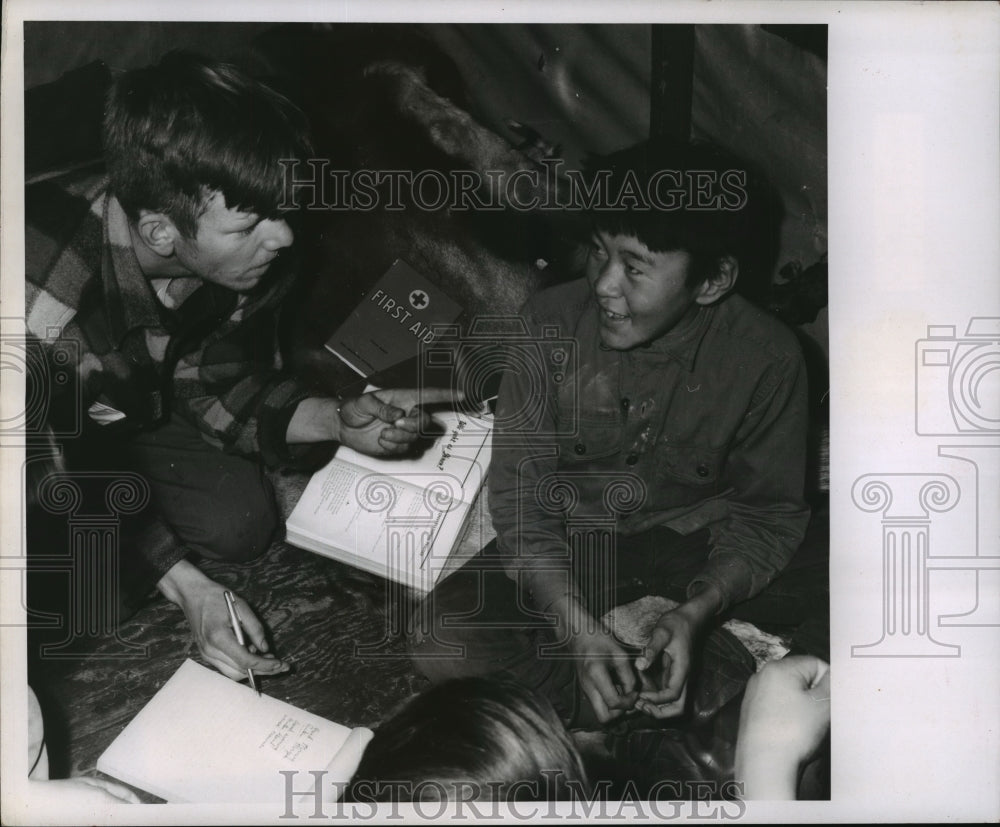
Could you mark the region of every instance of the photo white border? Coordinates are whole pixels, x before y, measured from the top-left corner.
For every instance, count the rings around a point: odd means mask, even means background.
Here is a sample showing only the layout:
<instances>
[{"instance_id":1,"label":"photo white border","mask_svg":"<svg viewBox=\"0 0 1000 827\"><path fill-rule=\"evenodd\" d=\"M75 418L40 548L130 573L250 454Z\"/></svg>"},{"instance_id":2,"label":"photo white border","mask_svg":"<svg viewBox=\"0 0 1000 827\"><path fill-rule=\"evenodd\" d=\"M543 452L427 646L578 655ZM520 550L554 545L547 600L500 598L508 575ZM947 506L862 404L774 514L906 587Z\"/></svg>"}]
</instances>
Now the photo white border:
<instances>
[{"instance_id":1,"label":"photo white border","mask_svg":"<svg viewBox=\"0 0 1000 827\"><path fill-rule=\"evenodd\" d=\"M27 19L163 20L360 21L819 23L829 24L829 206L832 453L832 557L833 798L831 802L749 803L743 821L996 821L1000 814L1000 627L951 627L941 639L961 646L960 658L852 657L852 647L876 641L883 620L880 515L860 510L851 499L853 482L865 474L924 474L955 470L936 450L939 443L914 431L914 348L930 324L963 326L974 316L1000 316L1000 12L994 3L770 2L650 3L403 2L368 4L361 2L113 2L65 3L11 0L3 8L0 264L0 317L23 315L22 20ZM109 815L70 813L62 817L27 799L24 631L11 626L20 611L20 581L0 570L0 709L4 823L291 823L254 808L163 806L130 807ZM1 451L0 547L7 553L21 541L20 452L6 446ZM968 497L933 538L934 548L969 545ZM7 420L23 401L23 381L14 371L3 372L0 423ZM953 585L955 603L968 595L967 578L934 576Z\"/></svg>"}]
</instances>

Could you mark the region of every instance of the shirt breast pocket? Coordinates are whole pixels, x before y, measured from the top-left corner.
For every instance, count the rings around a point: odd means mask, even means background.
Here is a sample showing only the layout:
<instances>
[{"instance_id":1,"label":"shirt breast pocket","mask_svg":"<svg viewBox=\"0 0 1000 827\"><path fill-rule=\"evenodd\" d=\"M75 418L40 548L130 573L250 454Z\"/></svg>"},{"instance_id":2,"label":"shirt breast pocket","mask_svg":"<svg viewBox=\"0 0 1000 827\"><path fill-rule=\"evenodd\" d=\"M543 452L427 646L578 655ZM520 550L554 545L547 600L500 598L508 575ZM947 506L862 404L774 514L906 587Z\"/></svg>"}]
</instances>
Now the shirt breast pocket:
<instances>
[{"instance_id":1,"label":"shirt breast pocket","mask_svg":"<svg viewBox=\"0 0 1000 827\"><path fill-rule=\"evenodd\" d=\"M725 459L724 449L687 443L673 444L667 442L658 448L658 475L663 483L693 487L708 492L718 487L722 474L722 469Z\"/></svg>"},{"instance_id":2,"label":"shirt breast pocket","mask_svg":"<svg viewBox=\"0 0 1000 827\"><path fill-rule=\"evenodd\" d=\"M563 438L560 443L560 459L569 464L581 464L614 456L620 453L622 441L622 429L616 418L606 418L588 417L581 418L577 434Z\"/></svg>"}]
</instances>

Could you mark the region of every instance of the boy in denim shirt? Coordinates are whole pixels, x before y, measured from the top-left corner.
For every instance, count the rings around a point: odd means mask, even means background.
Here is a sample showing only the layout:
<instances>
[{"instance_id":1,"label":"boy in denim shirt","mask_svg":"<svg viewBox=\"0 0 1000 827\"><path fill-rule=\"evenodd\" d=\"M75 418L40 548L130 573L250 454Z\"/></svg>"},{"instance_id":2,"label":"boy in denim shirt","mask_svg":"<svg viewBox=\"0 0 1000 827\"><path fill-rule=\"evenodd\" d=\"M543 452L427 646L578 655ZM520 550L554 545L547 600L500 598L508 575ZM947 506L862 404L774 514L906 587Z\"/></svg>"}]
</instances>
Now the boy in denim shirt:
<instances>
[{"instance_id":1,"label":"boy in denim shirt","mask_svg":"<svg viewBox=\"0 0 1000 827\"><path fill-rule=\"evenodd\" d=\"M810 518L804 488L808 411L805 364L794 334L732 290L762 238L753 225L762 207L745 172L708 146L689 145L663 155L647 145L610 159L598 194L584 278L542 291L521 312L537 341L569 340L566 362L546 358L538 372L509 368L501 385L488 496L498 539L425 601L423 634L414 643L417 665L432 679L505 670L548 695L569 721L588 717L584 699L602 724L634 709L660 719L683 713L695 647L719 615L754 597L780 618L794 598L768 587L796 552ZM597 619L608 609L647 594L666 595L680 604L659 617L647 646L634 661Z\"/></svg>"}]
</instances>

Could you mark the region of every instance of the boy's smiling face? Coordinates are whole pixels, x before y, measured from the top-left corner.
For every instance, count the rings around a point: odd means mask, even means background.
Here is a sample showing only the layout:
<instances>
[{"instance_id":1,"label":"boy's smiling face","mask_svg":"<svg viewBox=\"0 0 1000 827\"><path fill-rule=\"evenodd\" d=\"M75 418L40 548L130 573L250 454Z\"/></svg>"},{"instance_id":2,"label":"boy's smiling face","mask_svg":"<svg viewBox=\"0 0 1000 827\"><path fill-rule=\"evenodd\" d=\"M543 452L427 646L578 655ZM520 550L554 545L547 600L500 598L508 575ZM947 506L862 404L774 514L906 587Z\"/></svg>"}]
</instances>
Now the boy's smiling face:
<instances>
[{"instance_id":1,"label":"boy's smiling face","mask_svg":"<svg viewBox=\"0 0 1000 827\"><path fill-rule=\"evenodd\" d=\"M651 342L695 316L704 286L692 288L686 284L691 262L691 256L685 251L653 252L635 237L596 231L592 238L585 271L596 306L601 339L604 345L615 350L627 350Z\"/></svg>"}]
</instances>

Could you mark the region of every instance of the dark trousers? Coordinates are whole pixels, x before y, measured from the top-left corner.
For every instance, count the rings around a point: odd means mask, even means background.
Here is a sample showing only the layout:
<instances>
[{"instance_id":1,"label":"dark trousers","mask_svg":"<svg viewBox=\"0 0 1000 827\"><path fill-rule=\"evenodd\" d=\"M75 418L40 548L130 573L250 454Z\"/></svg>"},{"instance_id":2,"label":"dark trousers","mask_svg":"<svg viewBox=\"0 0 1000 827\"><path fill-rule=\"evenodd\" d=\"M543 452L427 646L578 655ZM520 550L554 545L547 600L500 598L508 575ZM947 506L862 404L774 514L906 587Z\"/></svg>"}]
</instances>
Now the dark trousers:
<instances>
[{"instance_id":1,"label":"dark trousers","mask_svg":"<svg viewBox=\"0 0 1000 827\"><path fill-rule=\"evenodd\" d=\"M195 427L176 417L161 429L135 438L129 446L129 458L139 472L145 476L152 491L152 502L186 548L207 559L243 562L256 558L268 548L280 520L272 488L259 461L226 453L204 441Z\"/></svg>"},{"instance_id":2,"label":"dark trousers","mask_svg":"<svg viewBox=\"0 0 1000 827\"><path fill-rule=\"evenodd\" d=\"M28 514L28 555L51 557L79 542L80 530L103 522L110 526L111 538L105 542L117 542L118 573L113 583L120 621L138 609L159 578L176 562L185 557L241 562L255 558L267 549L280 521L271 486L259 462L226 453L205 442L194 426L176 417L155 431L129 436L91 424L83 436L65 446L65 477L79 496L79 503L69 510L60 508L56 497L46 496L44 480L38 487L42 494ZM127 492L129 485L135 490L148 489L146 504L137 510L131 507ZM156 532L150 527L158 519L170 530ZM153 543L151 538L172 536L172 541ZM139 478L139 486L127 482Z\"/></svg>"},{"instance_id":3,"label":"dark trousers","mask_svg":"<svg viewBox=\"0 0 1000 827\"><path fill-rule=\"evenodd\" d=\"M553 631L554 618L537 612L521 583L509 577L495 542L432 591L417 610L410 634L410 650L416 667L433 682L504 671L549 699L566 722L574 723L589 718L576 687L576 666ZM588 548L574 551L570 573L582 589L592 615L599 619L607 610L647 595L658 595L682 602L686 597L686 588L704 564L709 549L707 529L685 537L660 526L633 537L616 537L612 551L597 554ZM732 608L723 619L734 616L773 631L791 633L808 623L828 630L828 576L826 523L821 519L807 542L785 570L761 594ZM828 634L816 633L817 643L803 648L828 659Z\"/></svg>"}]
</instances>

